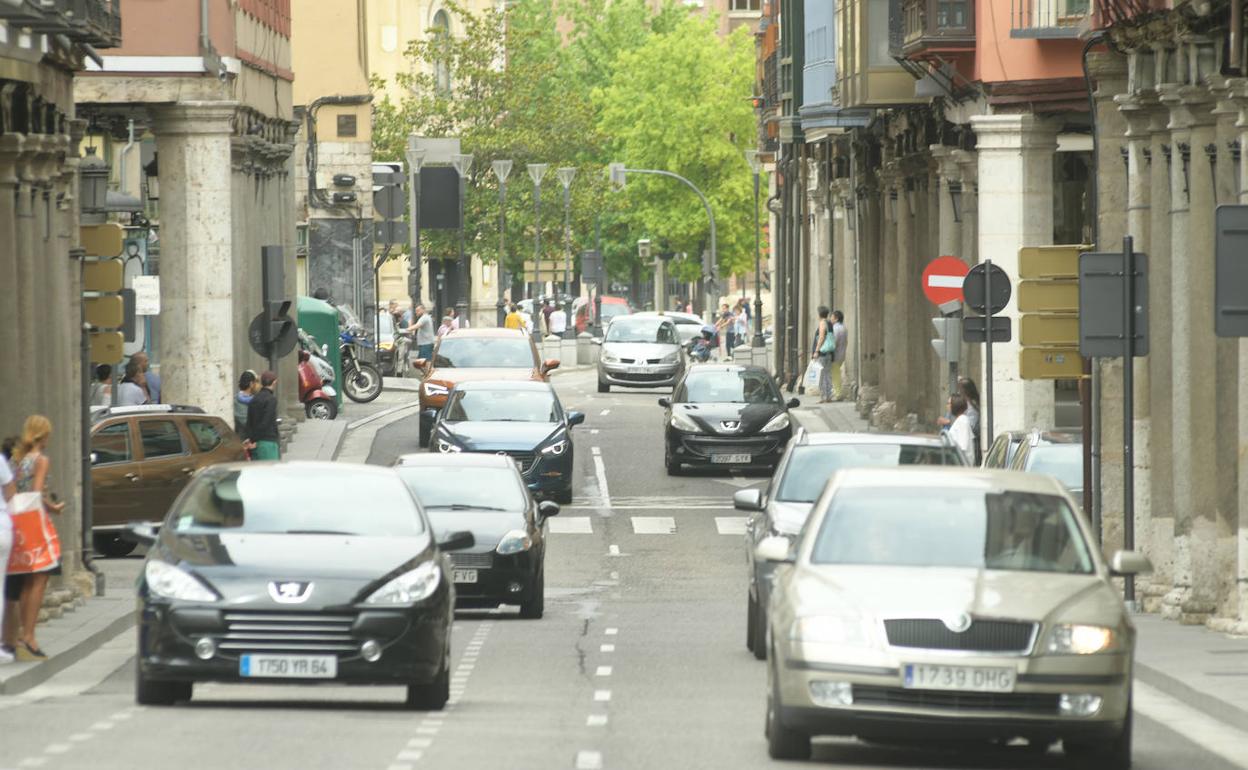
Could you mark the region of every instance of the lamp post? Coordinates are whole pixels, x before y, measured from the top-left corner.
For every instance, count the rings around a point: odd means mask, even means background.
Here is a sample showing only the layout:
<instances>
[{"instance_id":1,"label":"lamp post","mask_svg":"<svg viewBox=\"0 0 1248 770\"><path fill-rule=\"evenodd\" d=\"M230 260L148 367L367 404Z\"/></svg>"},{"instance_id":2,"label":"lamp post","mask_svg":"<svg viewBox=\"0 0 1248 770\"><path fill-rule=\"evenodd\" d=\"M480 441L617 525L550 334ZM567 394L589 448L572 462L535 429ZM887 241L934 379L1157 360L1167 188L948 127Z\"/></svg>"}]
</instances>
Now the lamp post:
<instances>
[{"instance_id":1,"label":"lamp post","mask_svg":"<svg viewBox=\"0 0 1248 770\"><path fill-rule=\"evenodd\" d=\"M564 300L565 322L564 339L575 339L575 325L572 321L571 275L570 226L570 186L577 171L576 167L562 167L557 170L557 175L563 187L565 262L564 269Z\"/></svg>"},{"instance_id":2,"label":"lamp post","mask_svg":"<svg viewBox=\"0 0 1248 770\"><path fill-rule=\"evenodd\" d=\"M755 288L754 311L754 334L751 344L751 348L760 349L766 346L762 330L761 269L761 235L759 206L760 192L760 179L761 163L756 150L746 150L745 155L753 175L755 248Z\"/></svg>"},{"instance_id":3,"label":"lamp post","mask_svg":"<svg viewBox=\"0 0 1248 770\"><path fill-rule=\"evenodd\" d=\"M416 307L421 301L422 280L421 269L421 250L419 220L420 190L420 175L426 153L424 149L417 149L414 145L415 136L409 136L409 146L405 153L409 171L409 202L410 208L409 231L409 240L412 245L412 258L409 264L408 287L413 315Z\"/></svg>"},{"instance_id":4,"label":"lamp post","mask_svg":"<svg viewBox=\"0 0 1248 770\"><path fill-rule=\"evenodd\" d=\"M532 164L527 164L527 170L533 182L535 190L534 198L535 202L535 245L534 266L536 273L534 277L534 286L531 292L531 297L534 301L533 311L536 316L538 309L536 302L540 289L541 263L541 231L540 220L541 198L541 182L548 168L548 164L542 163ZM538 324L533 326L536 330Z\"/></svg>"},{"instance_id":5,"label":"lamp post","mask_svg":"<svg viewBox=\"0 0 1248 770\"><path fill-rule=\"evenodd\" d=\"M459 176L459 228L458 251L457 279L458 287L456 305L459 321L462 325L467 319L466 313L468 305L468 269L465 252L465 229L464 214L466 189L473 160L473 154L453 154L452 163Z\"/></svg>"},{"instance_id":6,"label":"lamp post","mask_svg":"<svg viewBox=\"0 0 1248 770\"><path fill-rule=\"evenodd\" d=\"M504 279L506 214L505 206L506 194L506 181L514 164L511 160L494 160L491 165L499 184L499 254L496 268L497 292L497 326L501 328L505 325L506 314L505 289L507 283Z\"/></svg>"}]
</instances>

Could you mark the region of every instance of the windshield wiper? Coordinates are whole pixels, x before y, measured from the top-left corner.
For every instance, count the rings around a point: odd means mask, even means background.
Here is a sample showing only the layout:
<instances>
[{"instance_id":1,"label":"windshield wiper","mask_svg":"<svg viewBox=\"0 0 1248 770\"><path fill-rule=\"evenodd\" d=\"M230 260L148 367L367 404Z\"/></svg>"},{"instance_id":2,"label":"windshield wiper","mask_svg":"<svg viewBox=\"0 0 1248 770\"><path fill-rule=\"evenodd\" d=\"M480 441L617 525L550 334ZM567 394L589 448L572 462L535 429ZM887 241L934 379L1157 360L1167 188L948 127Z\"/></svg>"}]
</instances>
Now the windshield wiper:
<instances>
[{"instance_id":1,"label":"windshield wiper","mask_svg":"<svg viewBox=\"0 0 1248 770\"><path fill-rule=\"evenodd\" d=\"M426 505L426 509L452 510L455 511L474 510L489 511L505 511L509 509L498 507L457 503L452 504L440 505Z\"/></svg>"},{"instance_id":2,"label":"windshield wiper","mask_svg":"<svg viewBox=\"0 0 1248 770\"><path fill-rule=\"evenodd\" d=\"M286 534L300 534L323 535L338 535L351 536L356 535L359 533L332 530L310 529L291 529L284 532Z\"/></svg>"}]
</instances>

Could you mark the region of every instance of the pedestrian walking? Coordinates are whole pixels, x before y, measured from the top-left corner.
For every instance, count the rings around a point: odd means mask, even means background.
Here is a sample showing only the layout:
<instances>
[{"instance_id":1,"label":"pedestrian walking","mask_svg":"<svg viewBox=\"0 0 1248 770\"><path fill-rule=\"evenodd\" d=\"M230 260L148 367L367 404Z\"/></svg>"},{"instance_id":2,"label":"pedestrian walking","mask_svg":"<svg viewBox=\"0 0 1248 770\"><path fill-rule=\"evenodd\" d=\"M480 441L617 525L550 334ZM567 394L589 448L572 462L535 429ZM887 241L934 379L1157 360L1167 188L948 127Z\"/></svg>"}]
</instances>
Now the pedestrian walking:
<instances>
[{"instance_id":1,"label":"pedestrian walking","mask_svg":"<svg viewBox=\"0 0 1248 770\"><path fill-rule=\"evenodd\" d=\"M847 357L848 341L847 329L844 323L844 313L840 310L834 310L832 314L834 321L832 325L835 349L831 363L832 370L831 375L834 401L842 401L845 397L843 382L843 368Z\"/></svg>"},{"instance_id":2,"label":"pedestrian walking","mask_svg":"<svg viewBox=\"0 0 1248 770\"><path fill-rule=\"evenodd\" d=\"M277 400L274 392L277 376L271 371L265 371L260 378L261 389L254 394L248 408L246 433L248 438L248 445L251 450L252 460L280 460L280 453L277 414Z\"/></svg>"},{"instance_id":3,"label":"pedestrian walking","mask_svg":"<svg viewBox=\"0 0 1248 770\"><path fill-rule=\"evenodd\" d=\"M93 378L89 395L89 405L93 407L108 407L111 403L111 390L112 366L108 364L99 364L93 371Z\"/></svg>"},{"instance_id":4,"label":"pedestrian walking","mask_svg":"<svg viewBox=\"0 0 1248 770\"><path fill-rule=\"evenodd\" d=\"M748 305L743 297L739 300L734 313L734 327L735 345L738 346L744 345L749 337L749 324Z\"/></svg>"},{"instance_id":5,"label":"pedestrian walking","mask_svg":"<svg viewBox=\"0 0 1248 770\"><path fill-rule=\"evenodd\" d=\"M409 329L414 332L417 351L417 357L428 361L432 356L435 339L435 330L431 314L425 308L424 304L419 304L415 307L413 316L414 322Z\"/></svg>"},{"instance_id":6,"label":"pedestrian walking","mask_svg":"<svg viewBox=\"0 0 1248 770\"><path fill-rule=\"evenodd\" d=\"M835 337L830 320L831 312L827 306L820 306L817 311L819 319L816 333L812 347L812 359L817 359L821 366L819 381L820 403L830 403L832 399L832 391L831 366L835 351Z\"/></svg>"},{"instance_id":7,"label":"pedestrian walking","mask_svg":"<svg viewBox=\"0 0 1248 770\"><path fill-rule=\"evenodd\" d=\"M133 358L126 364L124 377L118 388L117 404L121 406L133 406L149 403L149 397L146 386L145 377L138 363Z\"/></svg>"},{"instance_id":8,"label":"pedestrian walking","mask_svg":"<svg viewBox=\"0 0 1248 770\"><path fill-rule=\"evenodd\" d=\"M523 330L523 320L520 314L518 306L514 303L509 306L507 314L504 321L504 327L510 329Z\"/></svg>"},{"instance_id":9,"label":"pedestrian walking","mask_svg":"<svg viewBox=\"0 0 1248 770\"><path fill-rule=\"evenodd\" d=\"M567 328L567 315L561 306L556 306L549 316L548 321L551 334L559 337L563 337Z\"/></svg>"},{"instance_id":10,"label":"pedestrian walking","mask_svg":"<svg viewBox=\"0 0 1248 770\"><path fill-rule=\"evenodd\" d=\"M962 453L968 463L972 463L975 456L973 445L974 440L970 419L967 414L968 404L966 398L959 393L954 393L949 400L949 409L954 418L949 430L950 438Z\"/></svg>"},{"instance_id":11,"label":"pedestrian walking","mask_svg":"<svg viewBox=\"0 0 1248 770\"><path fill-rule=\"evenodd\" d=\"M47 515L60 513L65 507L47 487L52 465L44 453L52 433L52 423L44 415L31 415L25 421L20 439L13 448L10 462L15 494L13 511L22 521L14 523L13 546L7 563L9 572L5 581L4 645L13 647L18 661L39 661L48 658L36 642L35 629L49 578L61 572L59 538Z\"/></svg>"},{"instance_id":12,"label":"pedestrian walking","mask_svg":"<svg viewBox=\"0 0 1248 770\"><path fill-rule=\"evenodd\" d=\"M447 310L447 314L452 318L452 324L454 329L469 328L470 325L467 319L461 317L456 308L452 307Z\"/></svg>"},{"instance_id":13,"label":"pedestrian walking","mask_svg":"<svg viewBox=\"0 0 1248 770\"><path fill-rule=\"evenodd\" d=\"M143 387L148 397L148 403L155 404L161 403L161 380L158 374L150 370L150 361L145 351L138 351L131 356L130 360L136 363L143 375Z\"/></svg>"},{"instance_id":14,"label":"pedestrian walking","mask_svg":"<svg viewBox=\"0 0 1248 770\"><path fill-rule=\"evenodd\" d=\"M437 330L436 335L439 338L450 332L455 330L454 318L449 313L443 317L440 325Z\"/></svg>"},{"instance_id":15,"label":"pedestrian walking","mask_svg":"<svg viewBox=\"0 0 1248 770\"><path fill-rule=\"evenodd\" d=\"M966 401L967 407L966 414L972 431L973 449L972 456L975 464L979 465L982 461L982 446L980 428L980 397L978 389L974 381L968 377L962 376L957 380L957 392ZM949 431L957 416L950 413L937 419L937 424Z\"/></svg>"},{"instance_id":16,"label":"pedestrian walking","mask_svg":"<svg viewBox=\"0 0 1248 770\"><path fill-rule=\"evenodd\" d=\"M542 322L542 327L548 335L553 333L551 329L550 318L554 310L554 301L547 299L543 301L541 310Z\"/></svg>"},{"instance_id":17,"label":"pedestrian walking","mask_svg":"<svg viewBox=\"0 0 1248 770\"><path fill-rule=\"evenodd\" d=\"M257 374L252 370L248 369L241 374L238 383L238 389L235 395L233 412L235 432L245 441L249 438L246 433L249 406L260 387Z\"/></svg>"},{"instance_id":18,"label":"pedestrian walking","mask_svg":"<svg viewBox=\"0 0 1248 770\"><path fill-rule=\"evenodd\" d=\"M731 353L733 328L732 316L728 303L722 303L718 313L715 318L714 327L718 339L720 360L726 360Z\"/></svg>"},{"instance_id":19,"label":"pedestrian walking","mask_svg":"<svg viewBox=\"0 0 1248 770\"><path fill-rule=\"evenodd\" d=\"M15 481L6 457L0 464L0 597L5 596L5 591L8 563L13 544L14 534L13 524L9 512L8 505L16 493ZM12 663L15 659L15 648L7 644L8 638L4 616L0 613L0 638L6 641L0 644L0 664Z\"/></svg>"}]
</instances>

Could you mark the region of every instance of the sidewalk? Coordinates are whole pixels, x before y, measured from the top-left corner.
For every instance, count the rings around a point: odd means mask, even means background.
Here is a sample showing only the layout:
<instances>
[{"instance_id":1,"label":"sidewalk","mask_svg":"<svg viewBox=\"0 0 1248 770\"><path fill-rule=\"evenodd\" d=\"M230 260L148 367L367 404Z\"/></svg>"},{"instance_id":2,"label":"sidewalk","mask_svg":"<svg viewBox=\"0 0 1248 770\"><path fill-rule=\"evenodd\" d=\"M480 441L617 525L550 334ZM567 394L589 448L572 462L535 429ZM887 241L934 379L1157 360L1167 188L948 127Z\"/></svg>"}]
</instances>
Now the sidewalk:
<instances>
[{"instance_id":1,"label":"sidewalk","mask_svg":"<svg viewBox=\"0 0 1248 770\"><path fill-rule=\"evenodd\" d=\"M783 393L786 398L795 397L802 401L802 406L792 412L799 425L811 432L863 432L871 430L868 422L859 416L854 402L846 401L823 404L818 403L818 394L794 395Z\"/></svg>"},{"instance_id":2,"label":"sidewalk","mask_svg":"<svg viewBox=\"0 0 1248 770\"><path fill-rule=\"evenodd\" d=\"M1138 632L1135 666L1136 679L1157 689L1215 720L1244 731L1248 731L1248 666L1248 639L1210 630L1204 626L1187 626L1152 615L1133 616Z\"/></svg>"}]
</instances>

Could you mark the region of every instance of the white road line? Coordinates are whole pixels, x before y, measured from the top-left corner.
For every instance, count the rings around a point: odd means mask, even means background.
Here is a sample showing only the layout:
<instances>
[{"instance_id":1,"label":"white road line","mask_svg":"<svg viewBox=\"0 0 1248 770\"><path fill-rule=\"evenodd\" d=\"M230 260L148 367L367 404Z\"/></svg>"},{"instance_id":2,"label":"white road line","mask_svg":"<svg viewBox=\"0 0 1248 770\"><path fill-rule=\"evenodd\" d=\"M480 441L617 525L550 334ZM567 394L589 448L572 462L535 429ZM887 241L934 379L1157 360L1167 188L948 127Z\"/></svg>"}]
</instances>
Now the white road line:
<instances>
[{"instance_id":1,"label":"white road line","mask_svg":"<svg viewBox=\"0 0 1248 770\"><path fill-rule=\"evenodd\" d=\"M432 744L432 739L428 738L418 737L410 739L407 744L407 748L418 749L422 749L430 747Z\"/></svg>"},{"instance_id":2,"label":"white road line","mask_svg":"<svg viewBox=\"0 0 1248 770\"><path fill-rule=\"evenodd\" d=\"M596 690L594 694L594 702L609 702L613 693L609 690Z\"/></svg>"},{"instance_id":3,"label":"white road line","mask_svg":"<svg viewBox=\"0 0 1248 770\"><path fill-rule=\"evenodd\" d=\"M72 747L70 744L51 744L46 746L44 750L46 754L63 754L69 752Z\"/></svg>"},{"instance_id":4,"label":"white road line","mask_svg":"<svg viewBox=\"0 0 1248 770\"><path fill-rule=\"evenodd\" d=\"M621 554L619 546L615 544L609 546L608 552L610 556L620 556Z\"/></svg>"},{"instance_id":5,"label":"white road line","mask_svg":"<svg viewBox=\"0 0 1248 770\"><path fill-rule=\"evenodd\" d=\"M440 730L440 725L436 726L429 726L421 725L416 728L416 734L429 735L436 735Z\"/></svg>"},{"instance_id":6,"label":"white road line","mask_svg":"<svg viewBox=\"0 0 1248 770\"><path fill-rule=\"evenodd\" d=\"M608 716L605 714L588 714L586 725L590 727L605 726L608 721Z\"/></svg>"},{"instance_id":7,"label":"white road line","mask_svg":"<svg viewBox=\"0 0 1248 770\"><path fill-rule=\"evenodd\" d=\"M604 461L600 454L592 456L594 463L599 495L601 502L600 508L611 509L611 503Z\"/></svg>"},{"instance_id":8,"label":"white road line","mask_svg":"<svg viewBox=\"0 0 1248 770\"><path fill-rule=\"evenodd\" d=\"M723 535L744 535L746 532L746 527L747 517L716 517L715 520L718 534Z\"/></svg>"},{"instance_id":9,"label":"white road line","mask_svg":"<svg viewBox=\"0 0 1248 770\"><path fill-rule=\"evenodd\" d=\"M613 670L613 666L598 666L596 669L595 675L601 677L606 677L611 676Z\"/></svg>"},{"instance_id":10,"label":"white road line","mask_svg":"<svg viewBox=\"0 0 1248 770\"><path fill-rule=\"evenodd\" d=\"M597 456L601 456L601 448L598 446L592 446L591 451L592 455Z\"/></svg>"},{"instance_id":11,"label":"white road line","mask_svg":"<svg viewBox=\"0 0 1248 770\"><path fill-rule=\"evenodd\" d=\"M600 652L605 653L610 653L615 651L615 644L604 644L600 646Z\"/></svg>"},{"instance_id":12,"label":"white road line","mask_svg":"<svg viewBox=\"0 0 1248 770\"><path fill-rule=\"evenodd\" d=\"M94 723L90 726L90 730L103 731L111 729L115 726L115 723L108 721L102 721Z\"/></svg>"},{"instance_id":13,"label":"white road line","mask_svg":"<svg viewBox=\"0 0 1248 770\"><path fill-rule=\"evenodd\" d=\"M1136 679L1134 683L1133 699L1135 709L1148 718L1156 721L1210 752L1216 754L1231 764L1243 768L1248 768L1248 759L1245 755L1244 746L1248 744L1248 733L1214 720L1159 690Z\"/></svg>"},{"instance_id":14,"label":"white road line","mask_svg":"<svg viewBox=\"0 0 1248 770\"><path fill-rule=\"evenodd\" d=\"M590 517L555 517L548 520L549 532L552 534L593 534L592 521Z\"/></svg>"},{"instance_id":15,"label":"white road line","mask_svg":"<svg viewBox=\"0 0 1248 770\"><path fill-rule=\"evenodd\" d=\"M402 750L397 754L397 759L404 761L419 761L423 756L423 751L419 750Z\"/></svg>"},{"instance_id":16,"label":"white road line","mask_svg":"<svg viewBox=\"0 0 1248 770\"><path fill-rule=\"evenodd\" d=\"M609 415L611 410L609 409L605 409L600 412L600 416L605 416Z\"/></svg>"},{"instance_id":17,"label":"white road line","mask_svg":"<svg viewBox=\"0 0 1248 770\"><path fill-rule=\"evenodd\" d=\"M69 740L76 742L81 742L90 740L95 734L83 732L85 733L76 733L69 736Z\"/></svg>"},{"instance_id":18,"label":"white road line","mask_svg":"<svg viewBox=\"0 0 1248 770\"><path fill-rule=\"evenodd\" d=\"M613 636L618 634L618 628L613 627L605 628L605 635Z\"/></svg>"},{"instance_id":19,"label":"white road line","mask_svg":"<svg viewBox=\"0 0 1248 770\"><path fill-rule=\"evenodd\" d=\"M667 535L674 534L676 530L676 525L674 517L643 517L635 516L630 517L634 534L652 534Z\"/></svg>"},{"instance_id":20,"label":"white road line","mask_svg":"<svg viewBox=\"0 0 1248 770\"><path fill-rule=\"evenodd\" d=\"M579 751L576 756L575 767L576 770L602 770L603 766L603 761L601 752L595 751Z\"/></svg>"},{"instance_id":21,"label":"white road line","mask_svg":"<svg viewBox=\"0 0 1248 770\"><path fill-rule=\"evenodd\" d=\"M47 763L47 757L30 757L22 760L19 764L20 767L39 767Z\"/></svg>"},{"instance_id":22,"label":"white road line","mask_svg":"<svg viewBox=\"0 0 1248 770\"><path fill-rule=\"evenodd\" d=\"M413 765L405 763L395 763L388 766L387 770L413 770Z\"/></svg>"},{"instance_id":23,"label":"white road line","mask_svg":"<svg viewBox=\"0 0 1248 770\"><path fill-rule=\"evenodd\" d=\"M620 576L618 571L612 571L610 574L610 578L613 580L617 580L618 581Z\"/></svg>"},{"instance_id":24,"label":"white road line","mask_svg":"<svg viewBox=\"0 0 1248 770\"><path fill-rule=\"evenodd\" d=\"M589 431L591 435L596 435L600 433L599 429L590 429L590 431Z\"/></svg>"}]
</instances>

